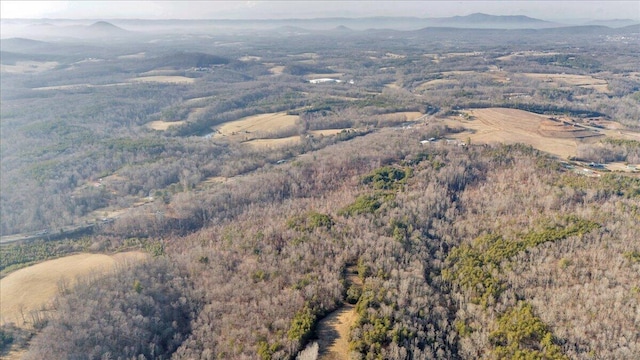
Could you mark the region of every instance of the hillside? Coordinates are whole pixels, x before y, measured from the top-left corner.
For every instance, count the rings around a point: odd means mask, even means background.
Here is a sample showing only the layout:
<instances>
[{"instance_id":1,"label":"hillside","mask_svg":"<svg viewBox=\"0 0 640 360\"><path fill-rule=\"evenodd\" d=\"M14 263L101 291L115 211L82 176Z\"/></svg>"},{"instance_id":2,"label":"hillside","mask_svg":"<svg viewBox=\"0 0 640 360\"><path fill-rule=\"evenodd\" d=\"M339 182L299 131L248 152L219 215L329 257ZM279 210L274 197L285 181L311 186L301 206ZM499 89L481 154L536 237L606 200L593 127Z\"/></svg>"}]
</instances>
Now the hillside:
<instances>
[{"instance_id":1,"label":"hillside","mask_svg":"<svg viewBox=\"0 0 640 360\"><path fill-rule=\"evenodd\" d=\"M341 23L344 19L257 21L254 28L246 21L114 21L90 25L52 19L54 28L90 27L110 33L134 28L125 35L90 39L50 36L45 43L22 39L3 40L0 113L0 272L3 304L12 305L0 326L0 357L24 354L24 359L116 358L197 359L635 359L640 352L639 326L640 239L640 39L634 28L583 27L499 29L496 24L539 24L534 18L475 15L455 20L492 26L488 28L429 27L421 18L411 18L423 25L407 31L386 27L388 18ZM147 261L122 263L95 274L89 268L131 252L149 254ZM55 283L62 273L79 275L77 281ZM358 29L373 22L378 30Z\"/></svg>"}]
</instances>

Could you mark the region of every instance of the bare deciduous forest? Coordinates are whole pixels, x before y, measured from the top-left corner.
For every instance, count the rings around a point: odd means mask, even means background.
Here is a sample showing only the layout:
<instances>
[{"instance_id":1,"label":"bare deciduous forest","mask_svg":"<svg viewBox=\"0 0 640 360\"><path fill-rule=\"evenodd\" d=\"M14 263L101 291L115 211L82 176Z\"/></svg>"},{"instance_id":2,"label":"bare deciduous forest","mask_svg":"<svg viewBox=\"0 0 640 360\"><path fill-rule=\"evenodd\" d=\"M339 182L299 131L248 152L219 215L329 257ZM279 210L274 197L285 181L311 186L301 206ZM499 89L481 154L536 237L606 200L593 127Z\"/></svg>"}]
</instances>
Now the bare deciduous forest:
<instances>
[{"instance_id":1,"label":"bare deciduous forest","mask_svg":"<svg viewBox=\"0 0 640 360\"><path fill-rule=\"evenodd\" d=\"M0 351L30 359L315 359L327 350L317 344L319 321L350 303L355 315L346 337L349 347L344 359L633 359L640 355L640 34L638 25L616 28L592 26L539 29L463 29L428 27L417 30L355 30L344 26L319 30L261 22L262 29L219 28L205 23L197 30L177 21L172 31L127 31L127 21L114 25L102 22L85 28L85 37L13 38L2 39L0 276L29 269L31 264L79 252L113 253L140 248L152 255L148 260L123 264L112 271L87 275L72 285L61 283L58 295L17 323L1 321ZM476 109L489 109L509 119L492 121L472 115ZM240 130L221 131L223 124L246 119ZM517 132L502 124L518 124Z\"/></svg>"}]
</instances>

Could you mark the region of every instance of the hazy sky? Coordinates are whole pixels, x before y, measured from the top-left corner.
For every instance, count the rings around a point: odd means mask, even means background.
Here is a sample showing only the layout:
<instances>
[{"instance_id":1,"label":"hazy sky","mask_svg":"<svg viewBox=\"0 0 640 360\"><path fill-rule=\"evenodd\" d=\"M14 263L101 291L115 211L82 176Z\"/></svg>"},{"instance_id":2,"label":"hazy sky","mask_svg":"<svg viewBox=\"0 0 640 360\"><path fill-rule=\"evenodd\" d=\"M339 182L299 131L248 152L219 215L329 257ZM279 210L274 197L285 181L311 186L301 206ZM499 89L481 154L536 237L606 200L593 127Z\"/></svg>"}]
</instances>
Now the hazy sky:
<instances>
[{"instance_id":1,"label":"hazy sky","mask_svg":"<svg viewBox=\"0 0 640 360\"><path fill-rule=\"evenodd\" d=\"M569 19L629 19L640 20L640 0L620 1L556 1L549 0L511 1L418 1L341 1L335 0L313 1L272 1L268 0L256 1L9 1L1 0L0 17L5 18L49 18L72 19L106 19L127 18L150 19L219 19L226 18L245 19L335 17L394 16L443 17L481 12L496 15L524 15L548 20Z\"/></svg>"}]
</instances>

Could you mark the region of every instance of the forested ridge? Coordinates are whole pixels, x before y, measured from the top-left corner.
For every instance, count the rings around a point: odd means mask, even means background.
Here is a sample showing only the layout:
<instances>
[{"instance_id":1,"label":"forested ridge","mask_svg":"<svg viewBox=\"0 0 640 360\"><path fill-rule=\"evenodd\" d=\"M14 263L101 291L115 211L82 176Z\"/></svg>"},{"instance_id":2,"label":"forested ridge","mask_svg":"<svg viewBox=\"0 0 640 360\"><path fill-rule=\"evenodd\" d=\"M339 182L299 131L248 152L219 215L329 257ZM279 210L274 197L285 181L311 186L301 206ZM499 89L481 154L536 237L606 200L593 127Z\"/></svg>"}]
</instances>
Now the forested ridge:
<instances>
[{"instance_id":1,"label":"forested ridge","mask_svg":"<svg viewBox=\"0 0 640 360\"><path fill-rule=\"evenodd\" d=\"M2 234L25 239L1 245L0 269L2 276L30 264L76 252L111 253L139 248L152 255L147 260L119 265L114 271L82 277L73 287L61 282L58 295L41 311L22 315L23 323L1 325L0 350L23 349L25 359L316 359L319 321L348 302L354 304L355 320L348 333L350 359L636 359L640 353L640 178L637 171L640 86L637 52L614 33L484 31L480 32L425 30L405 32L379 30L370 33L283 35L278 30L257 39L245 34L217 34L214 42L194 35L163 38L157 45L147 39L83 50L90 60L63 53L45 43L6 42L12 62L42 58L60 62L59 67L36 73L2 73ZM594 137L575 139L575 155L564 159L522 143L471 142L474 132L464 127L474 120L463 108L521 109L562 119L564 127L594 131ZM262 113L296 118L276 130L242 129L223 137L221 125ZM339 77L343 82L311 85L309 77ZM624 171L611 171L603 166L616 162ZM275 141L261 148L250 141ZM358 284L347 279L355 268Z\"/></svg>"}]
</instances>

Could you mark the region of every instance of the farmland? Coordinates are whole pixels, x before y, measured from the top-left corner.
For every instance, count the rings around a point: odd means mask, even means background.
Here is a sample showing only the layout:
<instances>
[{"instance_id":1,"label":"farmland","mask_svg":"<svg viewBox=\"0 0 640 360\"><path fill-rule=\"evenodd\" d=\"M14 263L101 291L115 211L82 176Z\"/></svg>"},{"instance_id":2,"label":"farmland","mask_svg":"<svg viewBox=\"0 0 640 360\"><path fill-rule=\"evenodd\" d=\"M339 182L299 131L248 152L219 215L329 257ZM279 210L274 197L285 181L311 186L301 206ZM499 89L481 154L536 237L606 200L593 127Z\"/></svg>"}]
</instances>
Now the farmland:
<instances>
[{"instance_id":1,"label":"farmland","mask_svg":"<svg viewBox=\"0 0 640 360\"><path fill-rule=\"evenodd\" d=\"M637 26L614 28L603 26L542 28L441 28L404 18L402 30L385 27L392 19L338 19L281 21L120 21L109 37L77 39L73 37L2 38L1 153L2 316L0 355L22 350L26 359L63 358L292 359L316 351L321 358L458 359L530 357L556 359L635 359L639 351L638 319L629 315L638 309L640 155L640 69ZM528 19L490 18L499 23ZM410 22L421 26L407 31Z\"/></svg>"},{"instance_id":2,"label":"farmland","mask_svg":"<svg viewBox=\"0 0 640 360\"><path fill-rule=\"evenodd\" d=\"M94 254L78 254L47 261L18 270L0 279L0 300L2 304L0 318L2 324L9 322L24 326L43 316L40 312L46 313L51 311L49 302L54 298L61 286L72 288L78 277L94 276L111 271L121 264L138 261L147 257L141 252L126 252L112 255Z\"/></svg>"}]
</instances>

